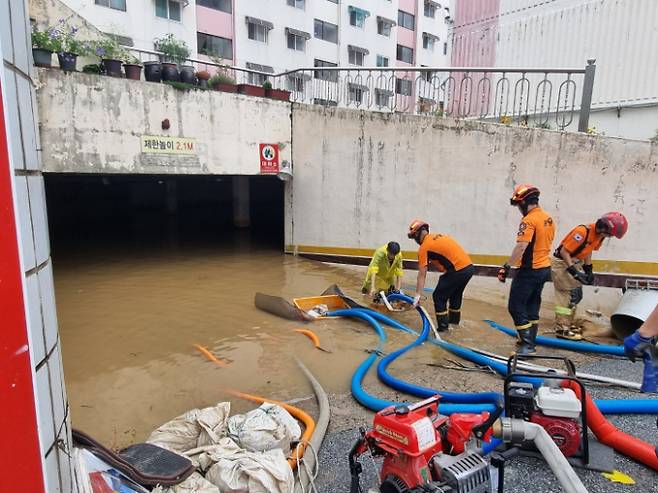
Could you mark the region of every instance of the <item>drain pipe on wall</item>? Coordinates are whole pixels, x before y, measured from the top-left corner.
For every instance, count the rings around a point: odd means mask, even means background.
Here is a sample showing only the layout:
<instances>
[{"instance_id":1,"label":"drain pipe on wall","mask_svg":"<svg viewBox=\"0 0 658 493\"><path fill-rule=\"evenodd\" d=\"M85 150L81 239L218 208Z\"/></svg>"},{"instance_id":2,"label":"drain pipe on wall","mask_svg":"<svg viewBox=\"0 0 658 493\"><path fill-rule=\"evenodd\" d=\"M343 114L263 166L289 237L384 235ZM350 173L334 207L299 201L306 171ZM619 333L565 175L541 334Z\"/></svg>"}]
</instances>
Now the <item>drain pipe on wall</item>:
<instances>
[{"instance_id":1,"label":"drain pipe on wall","mask_svg":"<svg viewBox=\"0 0 658 493\"><path fill-rule=\"evenodd\" d=\"M493 436L506 442L518 445L525 441L531 441L539 451L557 478L566 493L589 493L567 460L544 428L536 424L517 419L501 418L493 424Z\"/></svg>"}]
</instances>

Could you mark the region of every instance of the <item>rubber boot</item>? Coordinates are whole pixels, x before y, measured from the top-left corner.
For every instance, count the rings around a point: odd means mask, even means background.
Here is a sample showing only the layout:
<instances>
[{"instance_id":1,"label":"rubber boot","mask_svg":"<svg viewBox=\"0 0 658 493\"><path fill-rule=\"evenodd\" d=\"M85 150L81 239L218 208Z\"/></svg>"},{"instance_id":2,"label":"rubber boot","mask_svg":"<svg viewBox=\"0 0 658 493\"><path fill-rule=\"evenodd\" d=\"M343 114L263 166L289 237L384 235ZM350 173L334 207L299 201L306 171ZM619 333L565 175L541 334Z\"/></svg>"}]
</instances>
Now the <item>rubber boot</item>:
<instances>
[{"instance_id":1,"label":"rubber boot","mask_svg":"<svg viewBox=\"0 0 658 493\"><path fill-rule=\"evenodd\" d=\"M456 325L460 324L461 314L460 310L456 310L450 309L449 312L449 324Z\"/></svg>"},{"instance_id":2,"label":"rubber boot","mask_svg":"<svg viewBox=\"0 0 658 493\"><path fill-rule=\"evenodd\" d=\"M440 332L444 332L448 330L449 328L449 317L447 313L445 314L438 314L436 315L437 325L437 330Z\"/></svg>"},{"instance_id":3,"label":"rubber boot","mask_svg":"<svg viewBox=\"0 0 658 493\"><path fill-rule=\"evenodd\" d=\"M536 352L534 342L534 338L531 336L530 331L532 329L524 329L520 330L517 330L517 335L520 341L519 346L517 350L517 354L533 354ZM536 337L536 331L535 334Z\"/></svg>"}]
</instances>

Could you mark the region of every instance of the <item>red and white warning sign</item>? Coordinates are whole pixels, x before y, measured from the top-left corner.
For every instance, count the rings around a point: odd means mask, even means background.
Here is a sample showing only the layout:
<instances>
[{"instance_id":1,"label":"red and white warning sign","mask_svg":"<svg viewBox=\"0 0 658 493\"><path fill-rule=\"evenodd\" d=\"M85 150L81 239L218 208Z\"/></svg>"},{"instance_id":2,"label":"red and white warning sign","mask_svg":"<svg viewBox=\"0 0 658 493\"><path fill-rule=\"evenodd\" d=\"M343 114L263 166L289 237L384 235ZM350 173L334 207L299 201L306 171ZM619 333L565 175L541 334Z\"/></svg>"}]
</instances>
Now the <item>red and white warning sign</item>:
<instances>
[{"instance_id":1,"label":"red and white warning sign","mask_svg":"<svg viewBox=\"0 0 658 493\"><path fill-rule=\"evenodd\" d=\"M279 171L279 148L278 144L265 144L261 143L259 146L260 170L260 174L277 174Z\"/></svg>"}]
</instances>

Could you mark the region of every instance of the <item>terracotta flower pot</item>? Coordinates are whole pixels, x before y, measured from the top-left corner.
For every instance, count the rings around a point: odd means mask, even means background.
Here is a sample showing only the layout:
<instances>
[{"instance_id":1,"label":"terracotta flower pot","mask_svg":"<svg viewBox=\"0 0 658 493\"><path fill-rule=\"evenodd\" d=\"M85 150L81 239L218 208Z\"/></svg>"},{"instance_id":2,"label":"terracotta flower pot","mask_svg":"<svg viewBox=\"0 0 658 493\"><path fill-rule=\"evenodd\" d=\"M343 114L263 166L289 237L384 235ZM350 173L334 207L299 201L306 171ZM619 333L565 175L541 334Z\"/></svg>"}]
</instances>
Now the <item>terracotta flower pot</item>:
<instances>
[{"instance_id":1,"label":"terracotta flower pot","mask_svg":"<svg viewBox=\"0 0 658 493\"><path fill-rule=\"evenodd\" d=\"M136 80L141 80L141 74L142 66L135 64L124 64L124 68L125 74L127 79Z\"/></svg>"},{"instance_id":2,"label":"terracotta flower pot","mask_svg":"<svg viewBox=\"0 0 658 493\"><path fill-rule=\"evenodd\" d=\"M236 93L238 86L234 84L230 84L221 83L214 85L212 88L213 90L223 92Z\"/></svg>"},{"instance_id":3,"label":"terracotta flower pot","mask_svg":"<svg viewBox=\"0 0 658 493\"><path fill-rule=\"evenodd\" d=\"M290 91L275 89L266 89L265 93L266 97L279 100L285 101L289 101L290 97Z\"/></svg>"},{"instance_id":4,"label":"terracotta flower pot","mask_svg":"<svg viewBox=\"0 0 658 493\"><path fill-rule=\"evenodd\" d=\"M263 87L246 84L237 84L237 92L241 94L252 96L261 97L265 97L265 90Z\"/></svg>"}]
</instances>

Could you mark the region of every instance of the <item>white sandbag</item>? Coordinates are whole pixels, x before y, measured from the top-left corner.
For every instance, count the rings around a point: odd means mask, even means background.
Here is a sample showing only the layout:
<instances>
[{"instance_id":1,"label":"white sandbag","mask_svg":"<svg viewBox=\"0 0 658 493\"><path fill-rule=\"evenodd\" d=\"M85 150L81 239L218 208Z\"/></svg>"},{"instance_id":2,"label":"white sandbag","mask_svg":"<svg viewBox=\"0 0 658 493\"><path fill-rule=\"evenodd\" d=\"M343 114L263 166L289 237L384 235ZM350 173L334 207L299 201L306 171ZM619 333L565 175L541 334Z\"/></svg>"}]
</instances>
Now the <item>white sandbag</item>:
<instances>
[{"instance_id":1,"label":"white sandbag","mask_svg":"<svg viewBox=\"0 0 658 493\"><path fill-rule=\"evenodd\" d=\"M205 479L204 477L197 473L193 473L193 474L177 485L166 488L159 486L151 491L153 493L222 493L220 489L212 483Z\"/></svg>"},{"instance_id":2,"label":"white sandbag","mask_svg":"<svg viewBox=\"0 0 658 493\"><path fill-rule=\"evenodd\" d=\"M224 493L292 493L294 486L294 477L291 469L282 450L276 449L264 452L250 452L242 449L228 438L221 441L222 447L213 447L212 451L205 452L208 461L214 463L204 476Z\"/></svg>"},{"instance_id":3,"label":"white sandbag","mask_svg":"<svg viewBox=\"0 0 658 493\"><path fill-rule=\"evenodd\" d=\"M301 430L299 424L285 409L278 405L263 403L260 407L242 415L236 415L229 418L228 423L228 436L234 440L237 445L249 451L256 452L278 449L289 451L291 442L301 439Z\"/></svg>"},{"instance_id":4,"label":"white sandbag","mask_svg":"<svg viewBox=\"0 0 658 493\"><path fill-rule=\"evenodd\" d=\"M230 402L222 402L213 407L191 410L159 427L149 437L147 442L164 448L177 453L182 453L195 448L216 443L226 435L228 418L230 413Z\"/></svg>"}]
</instances>

